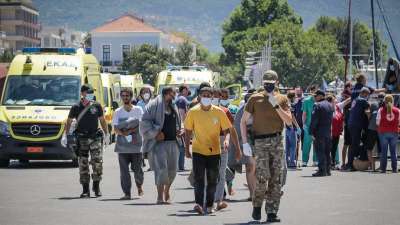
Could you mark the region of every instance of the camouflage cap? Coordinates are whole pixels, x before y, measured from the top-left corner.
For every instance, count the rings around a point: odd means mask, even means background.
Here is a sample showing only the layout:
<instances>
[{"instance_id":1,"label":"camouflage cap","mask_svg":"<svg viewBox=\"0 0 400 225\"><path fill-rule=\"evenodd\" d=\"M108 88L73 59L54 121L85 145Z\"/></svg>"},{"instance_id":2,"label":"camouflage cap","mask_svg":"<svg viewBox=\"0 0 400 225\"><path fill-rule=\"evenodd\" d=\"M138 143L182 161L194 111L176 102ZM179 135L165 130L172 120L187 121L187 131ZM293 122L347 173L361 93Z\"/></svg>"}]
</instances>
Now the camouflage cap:
<instances>
[{"instance_id":1,"label":"camouflage cap","mask_svg":"<svg viewBox=\"0 0 400 225\"><path fill-rule=\"evenodd\" d=\"M271 70L267 70L264 74L263 77L263 81L266 82L274 82L278 80L278 75L275 71Z\"/></svg>"}]
</instances>

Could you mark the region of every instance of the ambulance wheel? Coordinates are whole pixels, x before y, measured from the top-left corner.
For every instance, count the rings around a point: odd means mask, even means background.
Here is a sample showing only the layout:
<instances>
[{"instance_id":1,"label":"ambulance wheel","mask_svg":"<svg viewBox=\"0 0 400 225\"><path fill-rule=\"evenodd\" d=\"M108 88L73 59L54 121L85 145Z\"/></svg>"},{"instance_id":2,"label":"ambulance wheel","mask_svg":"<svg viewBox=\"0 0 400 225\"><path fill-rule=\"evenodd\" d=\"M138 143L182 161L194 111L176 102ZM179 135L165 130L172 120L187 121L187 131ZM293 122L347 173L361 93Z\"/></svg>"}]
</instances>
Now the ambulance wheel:
<instances>
[{"instance_id":1,"label":"ambulance wheel","mask_svg":"<svg viewBox=\"0 0 400 225\"><path fill-rule=\"evenodd\" d=\"M78 158L74 158L73 160L72 158L72 166L75 168L79 167L79 165Z\"/></svg>"},{"instance_id":2,"label":"ambulance wheel","mask_svg":"<svg viewBox=\"0 0 400 225\"><path fill-rule=\"evenodd\" d=\"M0 159L0 168L7 168L9 166L10 162L10 160L8 159Z\"/></svg>"}]
</instances>

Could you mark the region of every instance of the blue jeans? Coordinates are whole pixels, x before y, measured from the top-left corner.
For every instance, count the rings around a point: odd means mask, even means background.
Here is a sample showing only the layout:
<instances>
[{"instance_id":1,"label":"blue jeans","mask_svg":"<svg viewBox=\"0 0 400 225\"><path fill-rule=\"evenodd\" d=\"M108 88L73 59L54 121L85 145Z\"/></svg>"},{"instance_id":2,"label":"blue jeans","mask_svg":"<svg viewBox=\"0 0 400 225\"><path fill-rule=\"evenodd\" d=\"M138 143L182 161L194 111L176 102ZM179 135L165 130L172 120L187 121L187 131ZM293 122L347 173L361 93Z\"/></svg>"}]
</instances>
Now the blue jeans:
<instances>
[{"instance_id":1,"label":"blue jeans","mask_svg":"<svg viewBox=\"0 0 400 225\"><path fill-rule=\"evenodd\" d=\"M387 156L388 148L389 146L391 158L392 168L393 171L397 171L397 157L396 148L398 140L398 133L388 132L384 132L386 133L379 133L379 137L381 148L380 162L380 166L382 171L386 171L387 165Z\"/></svg>"},{"instance_id":2,"label":"blue jeans","mask_svg":"<svg viewBox=\"0 0 400 225\"><path fill-rule=\"evenodd\" d=\"M296 154L297 140L296 128L292 127L287 127L289 128L286 128L285 136L285 140L286 144L285 143L286 157L287 165L290 167L295 167L296 165L296 161L295 163L296 158Z\"/></svg>"},{"instance_id":3,"label":"blue jeans","mask_svg":"<svg viewBox=\"0 0 400 225\"><path fill-rule=\"evenodd\" d=\"M185 166L185 150L184 145L180 146L179 147L179 152L178 167L179 170L183 170L185 169L184 164Z\"/></svg>"}]
</instances>

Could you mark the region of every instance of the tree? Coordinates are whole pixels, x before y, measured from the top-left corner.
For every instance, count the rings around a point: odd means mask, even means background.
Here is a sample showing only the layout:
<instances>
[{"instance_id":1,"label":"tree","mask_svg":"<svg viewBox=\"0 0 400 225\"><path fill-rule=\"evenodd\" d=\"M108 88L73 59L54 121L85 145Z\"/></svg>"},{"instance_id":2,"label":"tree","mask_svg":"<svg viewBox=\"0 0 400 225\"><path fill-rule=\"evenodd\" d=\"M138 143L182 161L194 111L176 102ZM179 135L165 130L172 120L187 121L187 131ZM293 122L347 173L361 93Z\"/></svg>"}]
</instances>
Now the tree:
<instances>
[{"instance_id":1,"label":"tree","mask_svg":"<svg viewBox=\"0 0 400 225\"><path fill-rule=\"evenodd\" d=\"M179 45L175 54L176 59L178 64L184 66L189 66L193 64L193 45L189 40L185 40L185 41L183 44Z\"/></svg>"},{"instance_id":2,"label":"tree","mask_svg":"<svg viewBox=\"0 0 400 225\"><path fill-rule=\"evenodd\" d=\"M154 84L155 79L157 74L163 70L169 64L174 64L174 59L172 53L169 51L164 49L160 49L156 46L145 44L143 45L139 46L133 48L128 56L124 60L122 65L124 70L128 70L131 73L141 73L145 83Z\"/></svg>"},{"instance_id":3,"label":"tree","mask_svg":"<svg viewBox=\"0 0 400 225\"><path fill-rule=\"evenodd\" d=\"M345 54L346 52L349 34L348 29L348 22L346 18L339 18L323 16L318 19L314 28L316 31L332 35L337 40L337 44L339 49L342 54ZM373 38L372 31L366 24L356 20L353 24L353 54L365 54L369 56L355 57L356 61L357 60L363 59L364 61L368 61L370 55L372 55L373 47ZM377 58L379 62L381 58L385 61L387 57L387 44L383 42L381 35L377 32L376 34L377 38Z\"/></svg>"},{"instance_id":4,"label":"tree","mask_svg":"<svg viewBox=\"0 0 400 225\"><path fill-rule=\"evenodd\" d=\"M223 25L223 30L226 35L235 31L242 31L246 30L250 27L262 27L267 25L271 23L276 20L286 19L291 22L297 24L302 24L302 20L300 16L297 16L291 8L286 0L243 0L239 6L234 10L227 21Z\"/></svg>"},{"instance_id":5,"label":"tree","mask_svg":"<svg viewBox=\"0 0 400 225\"><path fill-rule=\"evenodd\" d=\"M240 68L244 69L244 58L247 51L259 51L265 44L270 34L272 37L272 47L273 51L272 68L277 71L280 76L281 83L286 86L307 86L313 83L320 83L322 79L331 80L341 72L342 59L336 56L338 50L335 39L330 35L317 32L313 30L305 32L300 24L296 24L284 19L275 21L268 25L263 27L255 27L239 32L234 32L225 39L225 46L227 51L233 52L242 57L239 61L240 67L235 64L235 68ZM242 72L237 74L243 74L243 69Z\"/></svg>"}]
</instances>

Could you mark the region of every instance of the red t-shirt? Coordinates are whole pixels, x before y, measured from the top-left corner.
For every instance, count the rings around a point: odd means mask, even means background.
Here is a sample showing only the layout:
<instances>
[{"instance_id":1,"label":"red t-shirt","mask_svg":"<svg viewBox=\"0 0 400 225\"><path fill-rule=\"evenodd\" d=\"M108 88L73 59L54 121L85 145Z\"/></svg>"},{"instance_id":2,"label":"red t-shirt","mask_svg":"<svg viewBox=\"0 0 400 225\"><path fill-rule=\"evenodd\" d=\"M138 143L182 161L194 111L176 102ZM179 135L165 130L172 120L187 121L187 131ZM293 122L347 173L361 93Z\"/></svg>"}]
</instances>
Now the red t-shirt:
<instances>
[{"instance_id":1,"label":"red t-shirt","mask_svg":"<svg viewBox=\"0 0 400 225\"><path fill-rule=\"evenodd\" d=\"M392 111L391 113L387 112L387 111L386 107L381 107L378 111L377 115L377 119L378 132L380 133L393 132L398 132L398 128L400 124L400 111L398 108L394 107L393 106Z\"/></svg>"},{"instance_id":2,"label":"red t-shirt","mask_svg":"<svg viewBox=\"0 0 400 225\"><path fill-rule=\"evenodd\" d=\"M332 123L332 137L339 137L342 133L343 131L344 115L340 109L340 108L337 104L335 107L335 112L333 116Z\"/></svg>"}]
</instances>

